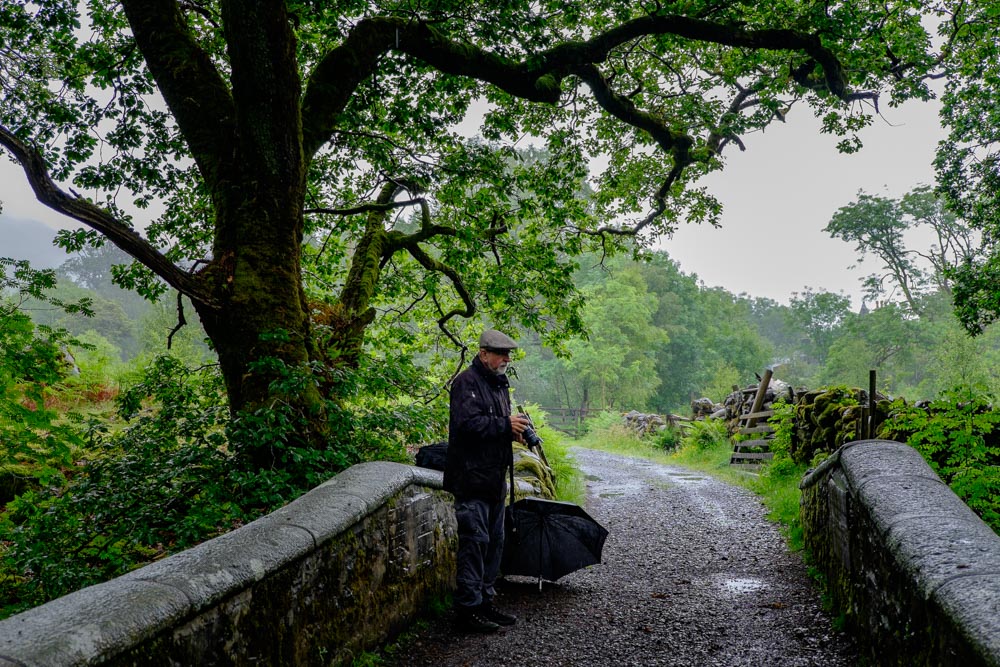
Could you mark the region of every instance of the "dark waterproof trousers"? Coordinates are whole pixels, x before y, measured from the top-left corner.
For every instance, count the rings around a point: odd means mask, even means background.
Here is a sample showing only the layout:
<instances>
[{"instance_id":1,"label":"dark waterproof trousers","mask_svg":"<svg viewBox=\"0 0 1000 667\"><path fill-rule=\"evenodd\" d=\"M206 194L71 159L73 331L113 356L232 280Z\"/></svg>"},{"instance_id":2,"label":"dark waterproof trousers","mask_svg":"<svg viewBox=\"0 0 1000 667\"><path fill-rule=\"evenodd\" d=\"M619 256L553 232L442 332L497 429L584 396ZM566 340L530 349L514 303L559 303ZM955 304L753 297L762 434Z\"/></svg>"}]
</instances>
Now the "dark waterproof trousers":
<instances>
[{"instance_id":1,"label":"dark waterproof trousers","mask_svg":"<svg viewBox=\"0 0 1000 667\"><path fill-rule=\"evenodd\" d=\"M504 538L504 501L492 502L475 499L456 499L454 507L458 526L457 585L454 602L457 607L470 608L492 600L495 594L494 584L499 572Z\"/></svg>"}]
</instances>

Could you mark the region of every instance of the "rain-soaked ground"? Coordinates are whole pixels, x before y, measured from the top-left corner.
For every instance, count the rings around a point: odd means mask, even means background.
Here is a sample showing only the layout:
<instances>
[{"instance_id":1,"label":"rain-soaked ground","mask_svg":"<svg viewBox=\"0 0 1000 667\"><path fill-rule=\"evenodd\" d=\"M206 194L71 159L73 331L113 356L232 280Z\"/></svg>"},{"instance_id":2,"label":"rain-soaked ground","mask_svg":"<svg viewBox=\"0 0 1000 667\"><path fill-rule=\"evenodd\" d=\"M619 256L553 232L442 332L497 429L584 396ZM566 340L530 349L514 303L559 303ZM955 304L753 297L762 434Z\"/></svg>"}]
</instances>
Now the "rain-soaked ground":
<instances>
[{"instance_id":1,"label":"rain-soaked ground","mask_svg":"<svg viewBox=\"0 0 1000 667\"><path fill-rule=\"evenodd\" d=\"M857 664L856 653L849 637L834 631L799 555L789 553L777 528L765 519L765 510L754 494L691 471L592 450L577 449L573 452L588 482L588 512L609 530L601 563L539 587L535 579L513 577L498 584L498 606L519 616L518 624L491 635L464 635L455 631L450 613L436 618L393 652L386 665L483 666L688 666L843 666Z\"/></svg>"}]
</instances>

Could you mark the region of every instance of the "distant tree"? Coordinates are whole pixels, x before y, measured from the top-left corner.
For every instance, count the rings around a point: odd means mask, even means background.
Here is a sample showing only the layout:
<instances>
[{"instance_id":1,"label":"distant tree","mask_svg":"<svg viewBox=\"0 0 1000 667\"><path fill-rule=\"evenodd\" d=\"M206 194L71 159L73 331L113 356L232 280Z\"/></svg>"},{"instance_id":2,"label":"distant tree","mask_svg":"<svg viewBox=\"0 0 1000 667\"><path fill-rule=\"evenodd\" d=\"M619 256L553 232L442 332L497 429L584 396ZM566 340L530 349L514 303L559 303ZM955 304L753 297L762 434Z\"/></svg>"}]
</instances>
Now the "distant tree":
<instances>
[{"instance_id":1,"label":"distant tree","mask_svg":"<svg viewBox=\"0 0 1000 667\"><path fill-rule=\"evenodd\" d=\"M653 319L654 325L665 333L666 341L655 348L655 368L660 380L651 407L663 413L679 410L688 405L693 394L702 394L708 377L704 367L706 352L705 343L702 333L705 324L698 300L700 289L696 278L681 272L679 264L665 252L657 252L650 256L647 262L639 265L639 269L651 293L656 296L658 303Z\"/></svg>"},{"instance_id":2,"label":"distant tree","mask_svg":"<svg viewBox=\"0 0 1000 667\"><path fill-rule=\"evenodd\" d=\"M149 306L148 301L134 291L124 289L115 284L115 274L127 272L133 259L127 254L112 244L105 243L96 247L83 247L60 265L56 270L61 282L69 281L76 285L91 290L105 299L119 303L131 319L138 320Z\"/></svg>"},{"instance_id":3,"label":"distant tree","mask_svg":"<svg viewBox=\"0 0 1000 667\"><path fill-rule=\"evenodd\" d=\"M729 368L734 369L742 382L750 382L756 373L762 372L774 360L774 349L757 331L750 319L750 307L747 300L720 288L702 289L700 296L701 308L700 313L704 323L702 337L711 354L708 361L708 368L722 369ZM730 387L723 387L727 394Z\"/></svg>"},{"instance_id":4,"label":"distant tree","mask_svg":"<svg viewBox=\"0 0 1000 667\"><path fill-rule=\"evenodd\" d=\"M683 220L717 222L719 203L691 182L722 165L722 149L786 117L788 108L805 101L823 118L823 130L842 135L841 150L858 150L857 131L871 122L881 104L929 95L922 78L939 64L924 19L964 22L967 7L916 2L764 3L506 2L345 2L123 0L119 3L1 0L4 47L0 52L0 143L19 163L41 202L88 227L60 239L72 251L105 238L136 259L138 269L119 275L119 283L155 296L168 286L189 298L217 352L233 415L269 409L280 398L301 420L296 436L306 447L325 448L329 438L324 398L339 399L336 378L366 359L365 332L387 308L383 294L418 285L412 302L395 308L420 313L461 348L460 319L481 316L504 328L519 323L555 341L579 330L579 305L571 288L572 257L589 247L613 250L625 237L648 243ZM509 168L510 149L527 134L546 137L552 161ZM488 103L482 143L467 142L455 129L475 99ZM609 159L589 204L576 199L590 157ZM237 454L257 468L276 465L270 448L251 446ZM289 370L328 369L317 381L283 382ZM397 228L402 208L419 211L419 229ZM157 214L139 235L139 217L155 202Z\"/></svg>"},{"instance_id":5,"label":"distant tree","mask_svg":"<svg viewBox=\"0 0 1000 667\"><path fill-rule=\"evenodd\" d=\"M920 227L932 229L935 240L929 248L915 248L916 253L925 260L932 268L930 276L934 286L940 291L948 294L952 293L950 278L956 267L970 260L975 254L978 234L962 219L946 208L946 201L927 186L920 186L903 196L899 204L900 211L912 221L914 228Z\"/></svg>"},{"instance_id":6,"label":"distant tree","mask_svg":"<svg viewBox=\"0 0 1000 667\"><path fill-rule=\"evenodd\" d=\"M772 344L777 360L789 357L801 342L800 337L792 327L788 315L788 307L772 299L759 297L747 297L750 314L750 320L762 337Z\"/></svg>"},{"instance_id":7,"label":"distant tree","mask_svg":"<svg viewBox=\"0 0 1000 667\"><path fill-rule=\"evenodd\" d=\"M920 296L930 289L950 291L948 277L955 267L969 260L973 254L975 242L972 230L944 207L944 202L926 186L920 186L897 200L860 192L856 201L839 209L824 229L831 237L854 243L859 260L873 254L882 264L884 273L868 277L865 282L868 297L873 301L898 290L912 313L921 314ZM937 240L928 248L914 247L908 244L904 235L919 228L930 228Z\"/></svg>"},{"instance_id":8,"label":"distant tree","mask_svg":"<svg viewBox=\"0 0 1000 667\"><path fill-rule=\"evenodd\" d=\"M818 379L821 384L838 384L861 387L866 386L870 369L878 372L880 387L897 386L909 380L910 362L916 350L925 344L919 322L895 304L888 304L864 314L851 314L846 317L837 338L831 342L823 368Z\"/></svg>"},{"instance_id":9,"label":"distant tree","mask_svg":"<svg viewBox=\"0 0 1000 667\"><path fill-rule=\"evenodd\" d=\"M819 364L823 363L831 346L850 311L850 299L842 294L836 294L826 291L815 292L808 286L801 292L792 293L789 306L789 321L803 333L803 348L814 362Z\"/></svg>"},{"instance_id":10,"label":"distant tree","mask_svg":"<svg viewBox=\"0 0 1000 667\"><path fill-rule=\"evenodd\" d=\"M617 273L602 283L584 288L587 301L582 314L589 333L586 338L567 342L569 358L558 360L557 368L571 406L582 410L629 409L645 409L659 382L655 364L655 350L668 341L665 332L653 326L652 321L657 303L656 296L649 293L644 281L634 267Z\"/></svg>"},{"instance_id":11,"label":"distant tree","mask_svg":"<svg viewBox=\"0 0 1000 667\"><path fill-rule=\"evenodd\" d=\"M666 343L656 347L656 370L661 383L651 406L662 412L686 410L692 397L710 394L710 398L721 399L730 389L732 384L751 381L754 372L759 372L772 362L773 347L761 337L750 320L750 308L746 300L721 289L709 289L699 284L696 276L684 274L666 252L655 252L638 267L651 292L659 302L652 322L667 335Z\"/></svg>"}]
</instances>

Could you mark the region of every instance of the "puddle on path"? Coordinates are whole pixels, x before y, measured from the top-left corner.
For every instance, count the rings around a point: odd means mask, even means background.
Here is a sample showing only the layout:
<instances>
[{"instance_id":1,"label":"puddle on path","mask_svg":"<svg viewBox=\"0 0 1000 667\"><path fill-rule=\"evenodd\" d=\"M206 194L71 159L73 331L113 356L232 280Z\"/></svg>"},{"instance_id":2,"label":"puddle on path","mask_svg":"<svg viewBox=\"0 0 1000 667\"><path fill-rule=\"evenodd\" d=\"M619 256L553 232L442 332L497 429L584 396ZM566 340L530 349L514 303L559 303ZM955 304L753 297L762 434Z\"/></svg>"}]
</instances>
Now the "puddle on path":
<instances>
[{"instance_id":1,"label":"puddle on path","mask_svg":"<svg viewBox=\"0 0 1000 667\"><path fill-rule=\"evenodd\" d=\"M670 475L674 480L681 482L690 482L703 481L708 478L698 475L684 474L680 474L674 473Z\"/></svg>"},{"instance_id":2,"label":"puddle on path","mask_svg":"<svg viewBox=\"0 0 1000 667\"><path fill-rule=\"evenodd\" d=\"M730 578L721 581L721 586L726 592L737 595L753 593L764 589L767 587L766 583L758 579L752 578Z\"/></svg>"},{"instance_id":3,"label":"puddle on path","mask_svg":"<svg viewBox=\"0 0 1000 667\"><path fill-rule=\"evenodd\" d=\"M600 497L605 498L627 495L633 495L644 492L648 487L648 483L645 483L641 480L631 479L614 482L599 479L597 480L589 481L587 485L591 493Z\"/></svg>"}]
</instances>

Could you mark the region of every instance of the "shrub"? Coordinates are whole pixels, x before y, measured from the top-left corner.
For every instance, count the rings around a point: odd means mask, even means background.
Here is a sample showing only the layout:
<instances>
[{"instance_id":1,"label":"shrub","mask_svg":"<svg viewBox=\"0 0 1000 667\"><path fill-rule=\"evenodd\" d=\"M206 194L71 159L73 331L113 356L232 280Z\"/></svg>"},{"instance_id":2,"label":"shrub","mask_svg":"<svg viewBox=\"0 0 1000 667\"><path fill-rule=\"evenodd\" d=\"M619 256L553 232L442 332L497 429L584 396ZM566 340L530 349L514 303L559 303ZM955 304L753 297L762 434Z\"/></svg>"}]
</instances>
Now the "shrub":
<instances>
[{"instance_id":1,"label":"shrub","mask_svg":"<svg viewBox=\"0 0 1000 667\"><path fill-rule=\"evenodd\" d=\"M231 420L220 373L214 365L191 369L175 357L161 356L139 373L117 399L118 415L126 424L115 431L96 421L88 432L86 458L66 481L60 478L43 487L21 492L0 516L0 529L11 537L0 544L0 617L119 575L160 556L193 546L283 505L352 464L374 458L405 460L405 439L425 435L438 424L440 410L392 397L387 389L372 389L378 381L387 382L380 368L371 367L340 376L343 401L328 404L330 446L319 449L300 446L296 434L307 421L280 400L269 409L250 412ZM256 469L246 465L248 447L266 447L277 463L273 468ZM282 368L277 381L293 392L297 383L312 381L308 371Z\"/></svg>"},{"instance_id":2,"label":"shrub","mask_svg":"<svg viewBox=\"0 0 1000 667\"><path fill-rule=\"evenodd\" d=\"M670 452L675 450L681 445L682 439L682 434L679 429L668 425L667 427L654 433L651 438L656 447L665 451Z\"/></svg>"},{"instance_id":3,"label":"shrub","mask_svg":"<svg viewBox=\"0 0 1000 667\"><path fill-rule=\"evenodd\" d=\"M940 397L925 407L906 406L901 400L893 404L893 415L883 428L899 437L906 437L906 442L919 451L938 474L968 505L996 531L1000 533L1000 431L996 428L1000 421L1000 411L994 409L985 390L980 387L959 387L943 391Z\"/></svg>"},{"instance_id":4,"label":"shrub","mask_svg":"<svg viewBox=\"0 0 1000 667\"><path fill-rule=\"evenodd\" d=\"M724 420L714 419L706 419L685 423L683 427L684 432L681 441L682 447L689 447L698 450L707 450L723 444L729 445L729 434Z\"/></svg>"},{"instance_id":5,"label":"shrub","mask_svg":"<svg viewBox=\"0 0 1000 667\"><path fill-rule=\"evenodd\" d=\"M768 424L772 427L773 436L769 443L770 451L774 454L773 461L791 460L792 440L795 434L795 423L796 413L794 405L783 400L779 400L772 404L773 415L768 420Z\"/></svg>"},{"instance_id":6,"label":"shrub","mask_svg":"<svg viewBox=\"0 0 1000 667\"><path fill-rule=\"evenodd\" d=\"M4 587L0 607L15 612L115 576L168 551L184 548L231 527L241 517L232 504L221 499L231 492L227 485L224 422L228 417L217 375L210 371L190 372L172 358L163 357L147 370L144 380L119 396L119 414L131 423L114 434L101 424L90 429L88 459L64 486L51 486L23 493L8 504L5 519L12 528L10 541L2 557L2 570L15 584ZM150 397L157 403L150 408Z\"/></svg>"}]
</instances>

